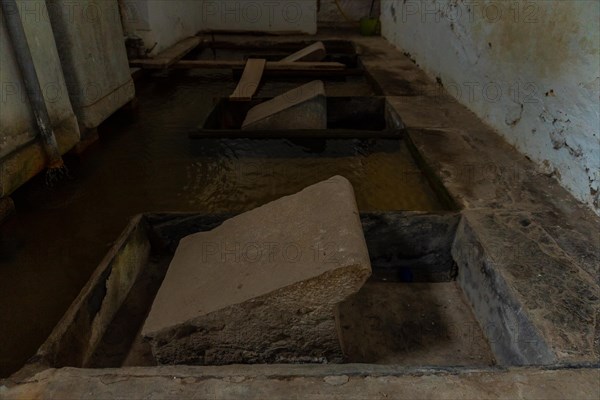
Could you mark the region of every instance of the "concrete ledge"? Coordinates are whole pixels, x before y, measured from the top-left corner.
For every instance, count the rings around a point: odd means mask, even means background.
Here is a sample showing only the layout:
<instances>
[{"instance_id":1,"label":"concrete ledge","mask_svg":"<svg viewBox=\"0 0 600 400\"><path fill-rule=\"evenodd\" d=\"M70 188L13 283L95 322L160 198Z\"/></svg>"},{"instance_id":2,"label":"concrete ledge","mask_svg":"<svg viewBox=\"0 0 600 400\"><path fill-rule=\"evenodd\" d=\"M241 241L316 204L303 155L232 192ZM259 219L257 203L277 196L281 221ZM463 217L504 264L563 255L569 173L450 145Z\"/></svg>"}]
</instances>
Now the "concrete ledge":
<instances>
[{"instance_id":1,"label":"concrete ledge","mask_svg":"<svg viewBox=\"0 0 600 400\"><path fill-rule=\"evenodd\" d=\"M341 399L345 400L384 399L428 399L432 398L463 399L507 398L514 399L597 399L600 395L600 373L597 369L561 370L526 369L476 371L409 369L355 365L333 366L234 366L223 367L176 367L130 368L99 370L64 369L44 371L15 386L15 382L0 382L0 396L7 400L30 398L59 398L96 399L121 398L130 400L143 399L272 399Z\"/></svg>"},{"instance_id":2,"label":"concrete ledge","mask_svg":"<svg viewBox=\"0 0 600 400\"><path fill-rule=\"evenodd\" d=\"M566 255L530 213L501 211L496 212L482 211L463 211L463 219L459 227L453 249L453 255L459 267L458 279L488 337L496 357L501 364L510 365L595 362L600 361L599 327L596 322L600 308L600 300L595 282Z\"/></svg>"}]
</instances>

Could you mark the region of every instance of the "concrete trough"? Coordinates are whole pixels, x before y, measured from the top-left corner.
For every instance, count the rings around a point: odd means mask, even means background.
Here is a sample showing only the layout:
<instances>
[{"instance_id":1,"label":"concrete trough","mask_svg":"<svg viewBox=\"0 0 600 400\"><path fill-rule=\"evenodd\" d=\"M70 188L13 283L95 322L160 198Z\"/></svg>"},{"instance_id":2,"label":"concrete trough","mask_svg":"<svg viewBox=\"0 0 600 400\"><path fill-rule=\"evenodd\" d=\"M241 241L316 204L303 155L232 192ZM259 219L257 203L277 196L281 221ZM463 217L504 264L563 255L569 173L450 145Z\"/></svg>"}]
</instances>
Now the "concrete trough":
<instances>
[{"instance_id":1,"label":"concrete trough","mask_svg":"<svg viewBox=\"0 0 600 400\"><path fill-rule=\"evenodd\" d=\"M594 342L584 339L594 335L594 323L584 318L579 325L563 324L562 320L573 321L573 310L553 307L553 299L538 298L533 307L525 291L517 291L505 266L498 264L500 255L491 253L487 243L490 233L475 224L476 219L467 212L397 212L362 213L360 217L372 267L372 276L361 291L340 305L342 339L348 362L359 362L366 371L380 364L402 367L450 367L461 370L499 366L542 365L559 367L563 365L587 367L597 362ZM44 369L65 367L96 368L149 367L156 365L149 344L142 339L140 331L181 238L194 233L213 230L234 214L210 215L175 213L142 214L134 218L41 348L18 375L27 376ZM593 311L598 298L591 295L580 300L578 315ZM568 334L558 341L547 327L550 320ZM559 284L550 279L547 283L539 274L536 285ZM313 364L311 371L318 374L322 366ZM240 367L250 375L253 365ZM498 228L493 226L492 235L498 235Z\"/></svg>"},{"instance_id":2,"label":"concrete trough","mask_svg":"<svg viewBox=\"0 0 600 400\"><path fill-rule=\"evenodd\" d=\"M213 230L234 214L212 215L165 213L140 215L134 218L46 341L21 373L48 368L72 367L81 368L135 366L150 366L155 364L149 345L141 337L140 331L164 277L180 239L193 233ZM453 236L461 216L454 212L435 214L416 212L381 212L360 214L372 265L372 276L365 286L366 292L359 294L368 298L381 291L372 285L384 285L398 296L414 298L411 284L430 285L417 290L426 293L440 292L434 285L449 285L443 292L452 293L454 301L462 304L458 309L467 310L461 317L476 325L466 303L454 295L459 292L454 279L456 267L450 256ZM351 302L343 307L346 324L364 328L365 309ZM374 354L393 353L384 343L373 344L374 352L366 354L358 353L349 356L348 360L377 363ZM347 331L342 339L355 347L358 335ZM423 226L429 227L429 237L434 239L424 243ZM419 365L419 357L412 359L412 365ZM494 358L483 356L486 365ZM447 322L447 326L460 322ZM383 334L393 332L388 329ZM439 315L441 311L431 313Z\"/></svg>"}]
</instances>

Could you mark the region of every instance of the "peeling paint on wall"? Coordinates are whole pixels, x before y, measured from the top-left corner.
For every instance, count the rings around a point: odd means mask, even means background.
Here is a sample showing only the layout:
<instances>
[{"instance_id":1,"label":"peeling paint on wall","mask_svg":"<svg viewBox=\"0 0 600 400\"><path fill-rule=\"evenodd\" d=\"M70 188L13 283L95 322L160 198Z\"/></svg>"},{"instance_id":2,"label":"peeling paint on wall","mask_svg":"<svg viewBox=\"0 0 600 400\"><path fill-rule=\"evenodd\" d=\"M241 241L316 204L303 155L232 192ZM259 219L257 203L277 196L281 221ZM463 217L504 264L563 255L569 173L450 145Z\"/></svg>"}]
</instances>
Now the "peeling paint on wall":
<instances>
[{"instance_id":1,"label":"peeling paint on wall","mask_svg":"<svg viewBox=\"0 0 600 400\"><path fill-rule=\"evenodd\" d=\"M443 81L446 90L502 134L509 142L539 165L540 172L553 176L577 198L600 214L600 109L600 2L594 0L564 1L436 0L382 0L382 33L388 40L406 52L431 75Z\"/></svg>"}]
</instances>

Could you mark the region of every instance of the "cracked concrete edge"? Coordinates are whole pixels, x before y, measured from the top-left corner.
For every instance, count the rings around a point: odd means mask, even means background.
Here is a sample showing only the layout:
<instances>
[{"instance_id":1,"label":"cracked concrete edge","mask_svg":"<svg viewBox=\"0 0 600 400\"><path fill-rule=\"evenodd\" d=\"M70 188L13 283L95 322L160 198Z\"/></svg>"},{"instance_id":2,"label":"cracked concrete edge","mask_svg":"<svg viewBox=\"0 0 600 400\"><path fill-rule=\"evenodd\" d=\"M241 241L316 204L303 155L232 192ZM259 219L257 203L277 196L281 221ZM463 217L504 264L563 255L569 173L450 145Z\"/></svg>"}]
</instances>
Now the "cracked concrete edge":
<instances>
[{"instance_id":1,"label":"cracked concrete edge","mask_svg":"<svg viewBox=\"0 0 600 400\"><path fill-rule=\"evenodd\" d=\"M97 369L68 367L60 368L48 368L39 370L34 374L27 376L14 376L4 379L0 379L0 384L9 387L20 384L32 383L62 375L93 377L125 376L135 378L169 377L180 378L190 377L205 378L225 378L233 376L242 376L250 378L263 378L276 379L296 377L305 377L320 378L343 375L354 377L412 376L417 377L440 375L458 375L503 373L536 373L546 371L579 371L599 368L600 364L591 363L579 365L564 364L555 366L522 366L504 367L500 366L480 367L462 367L458 366L436 367L420 367L396 365L370 364L351 363L346 364L235 364L220 366L204 366L170 365L146 367L130 367ZM600 379L600 370L597 371Z\"/></svg>"},{"instance_id":2,"label":"cracked concrete edge","mask_svg":"<svg viewBox=\"0 0 600 400\"><path fill-rule=\"evenodd\" d=\"M140 399L189 398L240 399L316 398L341 399L392 398L502 398L520 399L529 398L560 399L564 398L597 399L600 395L600 371L592 368L555 370L533 369L443 371L417 370L399 372L390 368L380 367L378 372L366 374L364 365L334 366L318 367L320 373L314 374L315 368L308 369L297 366L270 365L251 368L236 365L224 367L174 367L132 368L105 370L87 370L77 369L47 370L18 385L10 385L7 381L0 382L0 396L7 400L27 398L57 398L102 399L115 398Z\"/></svg>"}]
</instances>

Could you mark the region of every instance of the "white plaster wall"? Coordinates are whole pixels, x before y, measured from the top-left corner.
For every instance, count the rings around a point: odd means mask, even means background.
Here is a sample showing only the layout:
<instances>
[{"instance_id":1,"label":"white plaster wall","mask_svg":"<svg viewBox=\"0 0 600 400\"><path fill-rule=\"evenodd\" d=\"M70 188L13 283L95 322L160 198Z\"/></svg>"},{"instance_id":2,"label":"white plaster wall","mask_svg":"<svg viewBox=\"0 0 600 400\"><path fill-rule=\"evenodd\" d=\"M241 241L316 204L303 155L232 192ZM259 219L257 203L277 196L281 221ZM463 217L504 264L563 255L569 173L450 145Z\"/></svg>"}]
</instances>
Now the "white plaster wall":
<instances>
[{"instance_id":1,"label":"white plaster wall","mask_svg":"<svg viewBox=\"0 0 600 400\"><path fill-rule=\"evenodd\" d=\"M596 0L563 1L557 0L531 1L452 0L382 0L382 33L388 40L407 53L430 74L440 79L447 91L496 129L519 150L536 162L542 172L553 175L577 198L600 214L600 123L599 112L600 90L600 3Z\"/></svg>"},{"instance_id":2,"label":"white plaster wall","mask_svg":"<svg viewBox=\"0 0 600 400\"><path fill-rule=\"evenodd\" d=\"M297 33L314 34L317 30L317 0L120 0L126 33L134 33L142 38L148 49L157 43L152 54L156 54L186 37L194 35L200 31L238 31L282 33Z\"/></svg>"},{"instance_id":3,"label":"white plaster wall","mask_svg":"<svg viewBox=\"0 0 600 400\"><path fill-rule=\"evenodd\" d=\"M320 0L320 7L318 15L318 21L326 26L328 22L333 25L337 23L357 22L362 18L368 16L371 8L371 0L337 0L340 7L336 6L336 0ZM373 9L373 16L378 16L379 12L380 0L376 0Z\"/></svg>"},{"instance_id":4,"label":"white plaster wall","mask_svg":"<svg viewBox=\"0 0 600 400\"><path fill-rule=\"evenodd\" d=\"M196 34L202 29L201 0L120 0L125 34L135 34L143 39L148 50L156 44L151 54L156 54L185 38Z\"/></svg>"},{"instance_id":5,"label":"white plaster wall","mask_svg":"<svg viewBox=\"0 0 600 400\"><path fill-rule=\"evenodd\" d=\"M78 4L81 8L81 13L68 12L73 0L46 0L50 13L50 18L70 97L78 119L80 126L90 129L97 127L113 113L134 97L134 87L130 72L117 0L78 0Z\"/></svg>"},{"instance_id":6,"label":"white plaster wall","mask_svg":"<svg viewBox=\"0 0 600 400\"><path fill-rule=\"evenodd\" d=\"M215 31L236 31L315 34L317 30L317 0L254 0L250 1L230 0L203 0L201 13L203 29Z\"/></svg>"}]
</instances>

